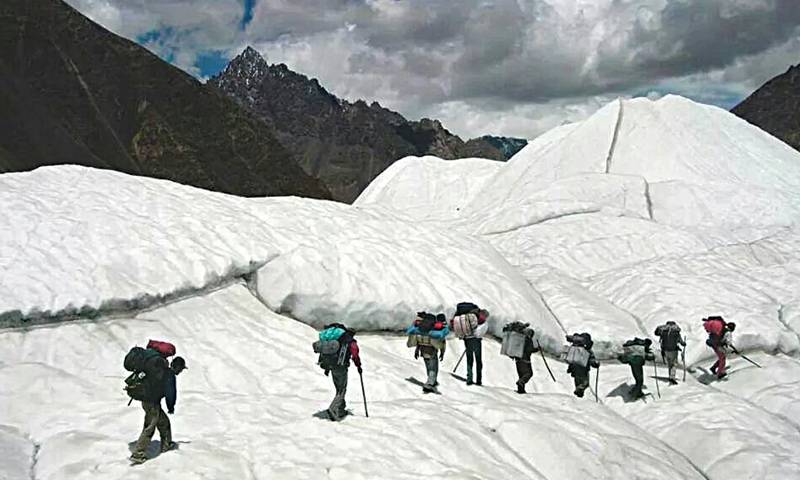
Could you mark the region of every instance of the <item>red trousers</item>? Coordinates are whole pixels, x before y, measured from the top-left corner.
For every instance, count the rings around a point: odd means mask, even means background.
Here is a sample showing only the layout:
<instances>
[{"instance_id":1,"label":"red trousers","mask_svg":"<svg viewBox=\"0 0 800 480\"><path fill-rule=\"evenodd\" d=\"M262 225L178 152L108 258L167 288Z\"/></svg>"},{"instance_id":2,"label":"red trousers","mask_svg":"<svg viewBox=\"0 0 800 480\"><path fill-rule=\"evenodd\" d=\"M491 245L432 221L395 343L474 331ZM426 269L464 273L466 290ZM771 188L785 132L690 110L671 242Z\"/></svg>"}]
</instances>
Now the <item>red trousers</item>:
<instances>
[{"instance_id":1,"label":"red trousers","mask_svg":"<svg viewBox=\"0 0 800 480\"><path fill-rule=\"evenodd\" d=\"M717 368L717 375L721 375L725 373L726 367L726 354L724 348L718 346L715 350L717 357L717 361L715 364Z\"/></svg>"}]
</instances>

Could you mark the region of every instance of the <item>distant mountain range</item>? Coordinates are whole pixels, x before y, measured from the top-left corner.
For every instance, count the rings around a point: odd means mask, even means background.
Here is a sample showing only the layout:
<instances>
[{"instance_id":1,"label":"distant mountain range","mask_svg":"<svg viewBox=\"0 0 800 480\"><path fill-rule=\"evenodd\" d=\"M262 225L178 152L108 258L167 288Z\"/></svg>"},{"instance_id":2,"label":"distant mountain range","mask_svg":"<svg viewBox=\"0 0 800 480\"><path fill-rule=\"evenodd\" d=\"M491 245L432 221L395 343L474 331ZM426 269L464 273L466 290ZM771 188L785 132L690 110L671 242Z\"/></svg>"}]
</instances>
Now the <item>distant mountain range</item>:
<instances>
[{"instance_id":1,"label":"distant mountain range","mask_svg":"<svg viewBox=\"0 0 800 480\"><path fill-rule=\"evenodd\" d=\"M800 151L800 64L789 68L786 72L770 80L733 109L733 113L780 139L794 148Z\"/></svg>"},{"instance_id":2,"label":"distant mountain range","mask_svg":"<svg viewBox=\"0 0 800 480\"><path fill-rule=\"evenodd\" d=\"M219 74L208 82L252 111L275 131L278 138L296 157L306 172L322 180L337 200L351 202L378 175L396 160L409 155L433 155L446 159L477 157L499 160L506 160L526 144L525 140L500 137L483 137L466 141L451 133L436 120L409 121L398 113L385 108L375 102L369 104L360 100L353 103L338 98L320 85L318 81L292 71L284 64L270 64L253 48L248 47Z\"/></svg>"},{"instance_id":3,"label":"distant mountain range","mask_svg":"<svg viewBox=\"0 0 800 480\"><path fill-rule=\"evenodd\" d=\"M330 193L320 181L305 173L263 122L212 87L203 84L134 43L114 35L88 19L60 0L2 0L0 7L0 172L32 170L38 166L67 163L112 169L128 173L168 179L208 189L246 196L289 195L330 198Z\"/></svg>"}]
</instances>

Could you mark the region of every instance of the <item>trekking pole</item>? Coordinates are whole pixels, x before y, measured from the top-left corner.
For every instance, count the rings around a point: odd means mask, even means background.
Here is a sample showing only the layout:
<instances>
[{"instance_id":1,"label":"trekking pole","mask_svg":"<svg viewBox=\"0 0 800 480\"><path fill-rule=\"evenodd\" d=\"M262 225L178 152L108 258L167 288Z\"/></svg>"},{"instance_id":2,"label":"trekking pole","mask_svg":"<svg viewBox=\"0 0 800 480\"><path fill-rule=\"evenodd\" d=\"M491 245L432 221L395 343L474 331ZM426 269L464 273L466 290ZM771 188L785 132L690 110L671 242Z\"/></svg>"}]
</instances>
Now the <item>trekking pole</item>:
<instances>
[{"instance_id":1,"label":"trekking pole","mask_svg":"<svg viewBox=\"0 0 800 480\"><path fill-rule=\"evenodd\" d=\"M655 373L655 381L657 389L657 391L659 399L661 398L660 391L658 376L657 370L657 366L655 358L653 360L654 371Z\"/></svg>"},{"instance_id":2,"label":"trekking pole","mask_svg":"<svg viewBox=\"0 0 800 480\"><path fill-rule=\"evenodd\" d=\"M359 372L361 386L362 392L362 396L364 403L365 412L365 416L368 418L369 417L368 413L366 396L364 387L363 376L361 372Z\"/></svg>"},{"instance_id":3,"label":"trekking pole","mask_svg":"<svg viewBox=\"0 0 800 480\"><path fill-rule=\"evenodd\" d=\"M541 346L538 340L537 341L537 348L538 348L540 352L545 365L553 381L556 382L556 380L548 364L541 348Z\"/></svg>"},{"instance_id":4,"label":"trekking pole","mask_svg":"<svg viewBox=\"0 0 800 480\"><path fill-rule=\"evenodd\" d=\"M732 349L734 353L735 353L747 361L759 368L763 368L762 366L750 359L746 356L735 349Z\"/></svg>"},{"instance_id":5,"label":"trekking pole","mask_svg":"<svg viewBox=\"0 0 800 480\"><path fill-rule=\"evenodd\" d=\"M466 353L466 350L465 350L460 357L452 372L453 373L455 373L457 369L464 357Z\"/></svg>"},{"instance_id":6,"label":"trekking pole","mask_svg":"<svg viewBox=\"0 0 800 480\"><path fill-rule=\"evenodd\" d=\"M596 399L596 403L599 403L598 391L599 381L599 365L597 368L596 376L595 395Z\"/></svg>"},{"instance_id":7,"label":"trekking pole","mask_svg":"<svg viewBox=\"0 0 800 480\"><path fill-rule=\"evenodd\" d=\"M683 382L687 381L686 380L686 371L685 352L687 347L686 346L686 341L684 337L683 341L684 343L683 348L681 354L682 354L683 372Z\"/></svg>"}]
</instances>

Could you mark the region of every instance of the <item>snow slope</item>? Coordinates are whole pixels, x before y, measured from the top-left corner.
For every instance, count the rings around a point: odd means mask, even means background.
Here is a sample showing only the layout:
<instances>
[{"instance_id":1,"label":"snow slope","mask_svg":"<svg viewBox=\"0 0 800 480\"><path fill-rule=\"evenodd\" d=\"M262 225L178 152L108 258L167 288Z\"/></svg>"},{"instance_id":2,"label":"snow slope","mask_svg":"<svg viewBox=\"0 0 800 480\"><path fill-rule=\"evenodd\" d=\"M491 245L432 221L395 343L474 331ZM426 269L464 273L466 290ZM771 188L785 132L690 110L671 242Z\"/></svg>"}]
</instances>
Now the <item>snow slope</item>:
<instances>
[{"instance_id":1,"label":"snow slope","mask_svg":"<svg viewBox=\"0 0 800 480\"><path fill-rule=\"evenodd\" d=\"M532 320L540 326L544 344L555 350L563 332L522 276L486 242L454 231L415 225L397 219L332 202L290 198L243 199L158 180L132 177L115 172L77 167L56 167L0 176L0 227L3 275L0 279L0 318L13 319L147 307L160 299L176 298L244 274L251 274L262 298L271 308L316 326L345 317L354 328L404 330L417 310L452 311L458 302L470 299L490 310L492 331L498 332L507 321Z\"/></svg>"},{"instance_id":2,"label":"snow slope","mask_svg":"<svg viewBox=\"0 0 800 480\"><path fill-rule=\"evenodd\" d=\"M309 346L317 334L312 328L270 312L240 283L138 315L0 333L0 381L18 386L0 391L2 423L25 432L37 449L32 473L36 479L283 478L417 478L422 474L439 478L617 478L635 468L639 479L660 475L681 479L702 478L686 457L599 404L570 396L567 376L557 367L560 384L544 381L542 364L536 359L538 397L520 397L507 388L514 380L507 363L497 361L498 344L487 344L487 386L475 391L443 372L441 379L442 396L421 396L418 386L404 380L423 376L421 361L415 361L403 338L387 336L361 336L370 419L364 419L356 373L351 372L348 400L354 415L339 425L314 417L332 398L330 380L316 367ZM172 424L180 448L134 469L127 465L127 444L135 440L143 413L137 405L126 407L127 399L121 389L121 357L129 346L152 338L173 338L190 368L178 378L179 398ZM30 462L30 452L7 452L10 461ZM448 355L442 369L451 369L460 352L458 345ZM18 383L22 374L31 381Z\"/></svg>"},{"instance_id":3,"label":"snow slope","mask_svg":"<svg viewBox=\"0 0 800 480\"><path fill-rule=\"evenodd\" d=\"M499 171L503 163L497 161L475 158L452 160L444 160L431 156L422 157L406 157L394 163L368 186L352 204L356 206L382 205L400 211L414 219L450 219L458 215L459 210L470 202L488 179Z\"/></svg>"}]
</instances>

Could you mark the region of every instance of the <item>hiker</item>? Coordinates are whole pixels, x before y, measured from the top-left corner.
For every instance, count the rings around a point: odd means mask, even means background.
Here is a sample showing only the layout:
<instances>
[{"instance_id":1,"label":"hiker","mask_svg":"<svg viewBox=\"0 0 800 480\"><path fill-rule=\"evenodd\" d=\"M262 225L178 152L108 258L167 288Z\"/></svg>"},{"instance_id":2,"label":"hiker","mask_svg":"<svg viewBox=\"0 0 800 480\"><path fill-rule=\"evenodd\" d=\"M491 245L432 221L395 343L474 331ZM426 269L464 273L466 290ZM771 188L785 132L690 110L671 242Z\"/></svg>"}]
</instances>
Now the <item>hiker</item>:
<instances>
[{"instance_id":1,"label":"hiker","mask_svg":"<svg viewBox=\"0 0 800 480\"><path fill-rule=\"evenodd\" d=\"M650 348L652 341L649 339L634 338L625 342L623 345L624 352L618 356L618 360L629 365L635 381L635 385L630 389L629 393L634 399L638 399L644 396L643 389L644 376L643 367L647 361L654 361L655 357Z\"/></svg>"},{"instance_id":2,"label":"hiker","mask_svg":"<svg viewBox=\"0 0 800 480\"><path fill-rule=\"evenodd\" d=\"M326 326L319 336L319 341L313 343L314 352L319 353L318 364L324 371L326 376L331 375L336 393L327 411L330 421L340 421L349 413L346 409L346 392L348 380L348 372L351 359L357 368L359 374L362 374L362 366L360 358L358 345L354 337L357 332L339 323L334 323Z\"/></svg>"},{"instance_id":3,"label":"hiker","mask_svg":"<svg viewBox=\"0 0 800 480\"><path fill-rule=\"evenodd\" d=\"M426 380L422 390L427 393L434 391L438 384L438 371L439 361L443 359L446 348L445 338L449 332L446 322L446 317L442 314L435 315L423 311L418 313L414 323L407 330L408 339L407 346L415 349L414 358L418 359L422 354L426 367Z\"/></svg>"},{"instance_id":4,"label":"hiker","mask_svg":"<svg viewBox=\"0 0 800 480\"><path fill-rule=\"evenodd\" d=\"M540 351L533 345L533 339L535 334L534 330L530 328L528 323L516 322L512 322L503 327L503 342L501 348L501 354L508 356L514 360L518 377L517 383L517 394L526 394L525 386L532 377L533 373L531 359L531 354Z\"/></svg>"},{"instance_id":5,"label":"hiker","mask_svg":"<svg viewBox=\"0 0 800 480\"><path fill-rule=\"evenodd\" d=\"M177 398L176 376L187 368L183 357L175 357L170 367L167 357L175 353L174 345L164 342L155 342L161 345L155 345L151 340L146 350L135 346L125 358L125 368L134 373L126 379L126 389L131 399L139 400L145 413L143 429L136 443L130 458L133 464L141 464L147 460L146 451L156 430L160 433L161 453L174 449L177 445L172 441L170 420L161 407L161 399L166 398L168 413L173 414Z\"/></svg>"},{"instance_id":6,"label":"hiker","mask_svg":"<svg viewBox=\"0 0 800 480\"><path fill-rule=\"evenodd\" d=\"M489 312L484 309L480 309L477 305L467 302L457 304L456 312L451 322L451 330L455 333L457 337L464 340L467 362L467 376L466 385L473 385L473 364L475 367L475 385L482 386L482 338L486 333L488 329L488 325L487 320L489 316Z\"/></svg>"},{"instance_id":7,"label":"hiker","mask_svg":"<svg viewBox=\"0 0 800 480\"><path fill-rule=\"evenodd\" d=\"M407 346L415 348L414 358L417 359L422 356L426 367L427 379L422 388L424 393L437 393L439 363L444 357L446 349L446 343L445 339L449 333L444 314L435 315L425 312L418 312L414 323L407 331L408 336Z\"/></svg>"},{"instance_id":8,"label":"hiker","mask_svg":"<svg viewBox=\"0 0 800 480\"><path fill-rule=\"evenodd\" d=\"M669 383L672 385L677 385L676 375L678 356L679 351L681 351L681 347L685 348L686 344L682 337L680 327L673 321L667 321L666 324L658 326L655 330L655 334L659 339L662 359L668 368L669 376Z\"/></svg>"},{"instance_id":9,"label":"hiker","mask_svg":"<svg viewBox=\"0 0 800 480\"><path fill-rule=\"evenodd\" d=\"M709 334L706 344L713 349L717 357L716 361L711 368L711 372L721 379L727 376L726 369L726 358L728 350L733 348L732 341L732 333L736 327L735 323L731 322L726 323L721 316L710 316L707 318L703 319L705 329Z\"/></svg>"},{"instance_id":10,"label":"hiker","mask_svg":"<svg viewBox=\"0 0 800 480\"><path fill-rule=\"evenodd\" d=\"M599 369L599 365L592 350L593 342L589 333L576 333L571 335L567 335L566 339L569 344L562 355L563 359L568 363L567 371L574 379L575 390L574 393L577 397L582 398L586 389L589 387L589 372L591 367Z\"/></svg>"}]
</instances>

